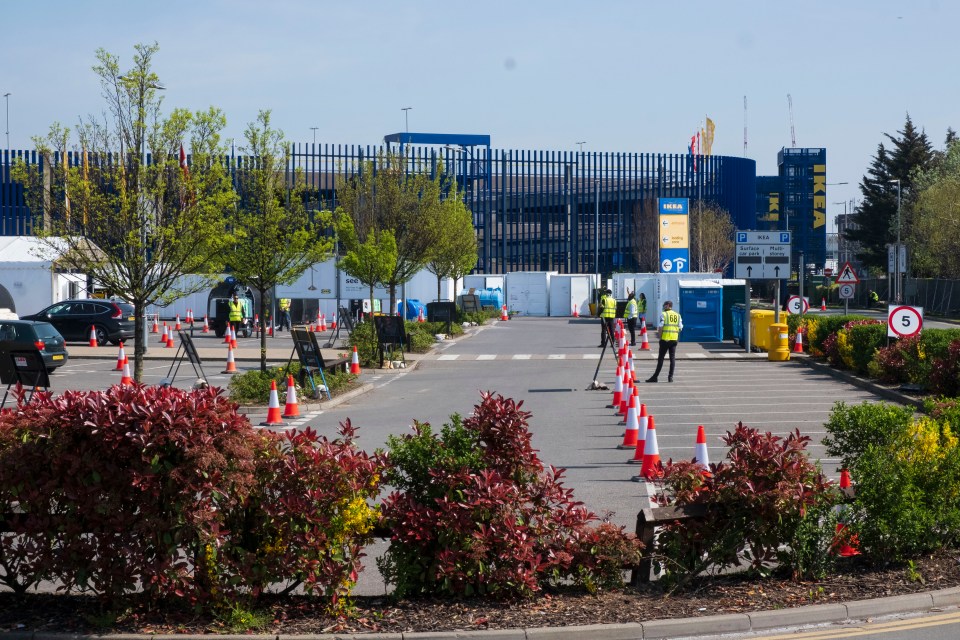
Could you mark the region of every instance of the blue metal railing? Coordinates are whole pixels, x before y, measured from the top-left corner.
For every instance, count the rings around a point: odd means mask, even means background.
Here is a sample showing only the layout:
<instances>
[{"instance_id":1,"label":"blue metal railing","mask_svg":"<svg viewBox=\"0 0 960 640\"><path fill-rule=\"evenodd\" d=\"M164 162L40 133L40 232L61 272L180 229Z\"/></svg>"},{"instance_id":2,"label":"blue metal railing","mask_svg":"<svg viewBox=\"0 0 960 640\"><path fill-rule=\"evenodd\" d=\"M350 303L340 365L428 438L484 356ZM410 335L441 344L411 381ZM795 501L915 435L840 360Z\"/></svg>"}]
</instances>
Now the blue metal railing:
<instances>
[{"instance_id":1,"label":"blue metal railing","mask_svg":"<svg viewBox=\"0 0 960 640\"><path fill-rule=\"evenodd\" d=\"M615 153L532 150L498 150L485 147L404 147L411 169L421 165L433 174L440 169L457 183L473 215L478 237L479 258L476 271L495 274L518 270L555 270L563 273L639 271L638 243L656 242L655 238L639 237L637 222L642 207L659 197L685 197L714 202L729 211L737 228L754 228L756 221L756 161L722 156L697 157L696 172L688 154ZM302 171L307 187L325 208L335 209L337 177L354 175L366 161L375 161L385 146L296 143L291 145L288 172ZM22 186L11 182L8 171L12 158L4 153L0 169L0 235L31 234L33 217L23 200ZM43 160L33 152L15 151L11 156L42 166ZM248 161L232 155L222 159L234 172ZM70 165L78 162L76 155L67 155Z\"/></svg>"}]
</instances>

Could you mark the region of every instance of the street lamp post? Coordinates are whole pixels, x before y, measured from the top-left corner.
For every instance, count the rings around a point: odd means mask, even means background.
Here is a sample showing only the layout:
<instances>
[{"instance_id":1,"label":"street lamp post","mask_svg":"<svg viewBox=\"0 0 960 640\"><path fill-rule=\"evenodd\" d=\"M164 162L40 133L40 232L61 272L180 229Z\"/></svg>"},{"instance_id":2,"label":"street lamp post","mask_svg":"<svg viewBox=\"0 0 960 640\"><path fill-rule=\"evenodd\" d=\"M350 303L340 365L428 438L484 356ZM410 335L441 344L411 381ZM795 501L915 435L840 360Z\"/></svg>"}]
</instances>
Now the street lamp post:
<instances>
[{"instance_id":1,"label":"street lamp post","mask_svg":"<svg viewBox=\"0 0 960 640\"><path fill-rule=\"evenodd\" d=\"M6 147L9 157L10 147L10 141L9 118L9 98L12 93L8 92L4 94L4 96L6 103Z\"/></svg>"},{"instance_id":2,"label":"street lamp post","mask_svg":"<svg viewBox=\"0 0 960 640\"><path fill-rule=\"evenodd\" d=\"M889 182L897 184L897 230L895 252L894 254L895 300L898 305L902 303L902 289L901 270L902 266L900 261L901 245L901 179L894 179Z\"/></svg>"},{"instance_id":3,"label":"street lamp post","mask_svg":"<svg viewBox=\"0 0 960 640\"><path fill-rule=\"evenodd\" d=\"M583 145L587 142L585 141L579 141L575 142L579 147L579 152L582 153L583 151Z\"/></svg>"},{"instance_id":4,"label":"street lamp post","mask_svg":"<svg viewBox=\"0 0 960 640\"><path fill-rule=\"evenodd\" d=\"M316 142L316 132L318 128L319 127L310 127L313 133L313 143L315 146Z\"/></svg>"},{"instance_id":5,"label":"street lamp post","mask_svg":"<svg viewBox=\"0 0 960 640\"><path fill-rule=\"evenodd\" d=\"M595 179L595 262L594 262L597 275L600 273L599 262L599 237L600 233L599 220L599 208L600 186L600 181Z\"/></svg>"},{"instance_id":6,"label":"street lamp post","mask_svg":"<svg viewBox=\"0 0 960 640\"><path fill-rule=\"evenodd\" d=\"M409 127L408 112L413 108L408 106L400 109L405 113L405 132L409 134Z\"/></svg>"}]
</instances>

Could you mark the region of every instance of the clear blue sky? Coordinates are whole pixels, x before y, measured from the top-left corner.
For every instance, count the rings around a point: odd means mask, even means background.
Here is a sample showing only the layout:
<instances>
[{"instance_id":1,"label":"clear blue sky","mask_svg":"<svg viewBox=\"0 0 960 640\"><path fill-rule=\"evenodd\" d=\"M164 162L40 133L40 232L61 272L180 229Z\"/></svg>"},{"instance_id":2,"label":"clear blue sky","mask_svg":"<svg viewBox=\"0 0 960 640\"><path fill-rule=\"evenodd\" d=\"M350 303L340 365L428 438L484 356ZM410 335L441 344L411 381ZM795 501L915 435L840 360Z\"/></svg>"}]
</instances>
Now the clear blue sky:
<instances>
[{"instance_id":1,"label":"clear blue sky","mask_svg":"<svg viewBox=\"0 0 960 640\"><path fill-rule=\"evenodd\" d=\"M748 156L757 160L759 175L776 174L776 152L791 143L787 94L792 94L797 146L828 148L828 182L847 181L850 185L828 187L829 219L844 209L831 203L860 196L857 186L885 132L900 130L907 112L940 149L948 126L960 129L960 77L955 68L960 56L960 3L951 1L691 1L393 0L336 1L280 0L136 0L36 1L0 0L0 95L8 91L11 147L25 148L55 120L72 126L80 116L103 111L98 82L90 70L97 47L105 47L128 65L135 42L161 44L155 67L167 89L164 104L197 109L215 105L227 112L229 137L241 139L243 127L263 108L273 109L275 122L292 141L311 142L315 126L317 142L377 144L385 134L404 130L404 108L409 106L410 131L490 134L494 147L575 150L577 140L589 151L681 152L706 115L716 122L715 154L743 156L744 120L743 96L747 97Z\"/></svg>"}]
</instances>

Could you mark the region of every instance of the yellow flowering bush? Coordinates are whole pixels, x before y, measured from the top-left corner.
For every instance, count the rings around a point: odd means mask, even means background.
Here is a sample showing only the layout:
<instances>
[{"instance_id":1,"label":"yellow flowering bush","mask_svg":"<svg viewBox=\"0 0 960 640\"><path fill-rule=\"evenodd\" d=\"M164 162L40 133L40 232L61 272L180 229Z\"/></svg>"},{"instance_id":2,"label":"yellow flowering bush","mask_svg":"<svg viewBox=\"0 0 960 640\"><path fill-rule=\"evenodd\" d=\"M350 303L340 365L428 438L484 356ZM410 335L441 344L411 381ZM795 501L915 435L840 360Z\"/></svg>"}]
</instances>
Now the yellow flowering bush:
<instances>
[{"instance_id":1,"label":"yellow flowering bush","mask_svg":"<svg viewBox=\"0 0 960 640\"><path fill-rule=\"evenodd\" d=\"M288 591L300 585L309 593L326 597L329 612L340 615L350 606L349 595L361 568L362 548L371 541L371 533L379 517L378 509L372 504L380 489L380 471L384 462L380 456L368 454L355 446L355 431L348 420L340 426L340 438L332 440L319 436L311 429L281 435L265 434L258 471L257 488L228 525L234 533L220 554L222 580L228 584L242 584L244 589L231 588L232 595L246 593L255 596L271 585L285 584Z\"/></svg>"},{"instance_id":2,"label":"yellow flowering bush","mask_svg":"<svg viewBox=\"0 0 960 640\"><path fill-rule=\"evenodd\" d=\"M843 465L850 469L856 490L850 509L852 529L859 539L862 553L879 561L904 560L943 548L957 548L960 544L960 444L949 419L928 416L914 417L910 409L882 403L865 403L854 408L838 403L826 427L828 435L824 440L828 455L841 457Z\"/></svg>"}]
</instances>

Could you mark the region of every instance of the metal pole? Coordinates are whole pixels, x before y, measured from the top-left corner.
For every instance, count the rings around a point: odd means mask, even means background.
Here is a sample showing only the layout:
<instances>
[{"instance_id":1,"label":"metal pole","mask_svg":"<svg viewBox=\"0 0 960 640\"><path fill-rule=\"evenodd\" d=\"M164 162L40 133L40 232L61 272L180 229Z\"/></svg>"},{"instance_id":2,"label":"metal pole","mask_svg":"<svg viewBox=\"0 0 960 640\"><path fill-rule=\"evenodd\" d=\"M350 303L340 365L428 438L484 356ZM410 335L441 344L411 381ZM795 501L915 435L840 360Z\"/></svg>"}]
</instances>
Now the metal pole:
<instances>
[{"instance_id":1,"label":"metal pole","mask_svg":"<svg viewBox=\"0 0 960 640\"><path fill-rule=\"evenodd\" d=\"M4 94L4 96L6 103L6 147L9 157L10 145L9 115L9 98L12 93L8 92Z\"/></svg>"},{"instance_id":2,"label":"metal pole","mask_svg":"<svg viewBox=\"0 0 960 640\"><path fill-rule=\"evenodd\" d=\"M405 107L400 109L405 112L405 132L409 133L409 126L408 113L411 108L412 110L412 107Z\"/></svg>"},{"instance_id":3,"label":"metal pole","mask_svg":"<svg viewBox=\"0 0 960 640\"><path fill-rule=\"evenodd\" d=\"M595 272L599 274L600 273L599 262L599 236L600 232L599 223L599 191L600 181L595 179L595 264Z\"/></svg>"},{"instance_id":4,"label":"metal pole","mask_svg":"<svg viewBox=\"0 0 960 640\"><path fill-rule=\"evenodd\" d=\"M800 310L800 314L802 318L805 309L804 300L804 292L803 288L804 284L805 259L804 252L802 251L799 253L800 259L798 274L798 289Z\"/></svg>"},{"instance_id":5,"label":"metal pole","mask_svg":"<svg viewBox=\"0 0 960 640\"><path fill-rule=\"evenodd\" d=\"M315 146L316 142L316 132L318 128L319 127L310 127L310 128L313 132L313 143Z\"/></svg>"},{"instance_id":6,"label":"metal pole","mask_svg":"<svg viewBox=\"0 0 960 640\"><path fill-rule=\"evenodd\" d=\"M900 258L901 246L901 180L897 179L898 194L897 207L897 237L895 259L896 295L896 300L897 304L902 304L902 291L901 268Z\"/></svg>"}]
</instances>

